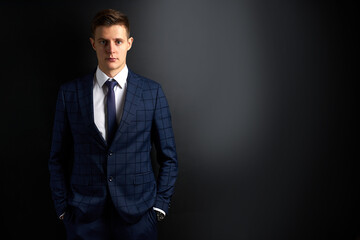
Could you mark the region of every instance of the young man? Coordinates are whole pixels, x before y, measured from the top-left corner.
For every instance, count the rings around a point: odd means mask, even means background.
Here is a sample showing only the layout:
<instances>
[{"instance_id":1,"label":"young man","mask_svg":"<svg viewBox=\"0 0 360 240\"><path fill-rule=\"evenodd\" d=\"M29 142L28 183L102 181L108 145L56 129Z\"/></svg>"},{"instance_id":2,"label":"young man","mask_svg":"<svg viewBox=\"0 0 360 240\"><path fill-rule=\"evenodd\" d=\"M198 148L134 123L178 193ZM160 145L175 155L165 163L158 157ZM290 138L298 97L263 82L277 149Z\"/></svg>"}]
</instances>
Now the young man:
<instances>
[{"instance_id":1,"label":"young man","mask_svg":"<svg viewBox=\"0 0 360 240\"><path fill-rule=\"evenodd\" d=\"M127 53L132 47L133 39L130 35L129 23L126 16L115 10L108 9L97 13L92 22L92 35L90 42L97 55L98 65L96 72L82 78L61 85L57 101L49 166L51 190L57 214L64 222L68 239L117 239L136 240L157 239L157 223L167 214L178 171L178 165L169 107L161 86L157 83L136 74L129 70L126 64ZM157 160L160 166L158 177L155 179L151 162L151 150L153 145L156 149Z\"/></svg>"}]
</instances>

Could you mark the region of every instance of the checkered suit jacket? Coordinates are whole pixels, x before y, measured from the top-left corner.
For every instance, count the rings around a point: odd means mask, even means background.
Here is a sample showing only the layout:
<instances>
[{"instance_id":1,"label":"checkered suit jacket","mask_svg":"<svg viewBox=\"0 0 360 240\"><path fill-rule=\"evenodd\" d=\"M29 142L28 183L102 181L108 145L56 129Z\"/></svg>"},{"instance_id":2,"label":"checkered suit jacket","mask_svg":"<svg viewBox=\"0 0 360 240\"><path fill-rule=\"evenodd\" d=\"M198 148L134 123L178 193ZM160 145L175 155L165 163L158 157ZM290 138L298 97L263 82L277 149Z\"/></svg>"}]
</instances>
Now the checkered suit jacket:
<instances>
[{"instance_id":1,"label":"checkered suit jacket","mask_svg":"<svg viewBox=\"0 0 360 240\"><path fill-rule=\"evenodd\" d=\"M50 187L57 214L62 214L70 206L77 209L77 212L88 218L96 218L101 214L107 198L111 199L120 216L127 222L136 222L150 207L157 207L168 213L170 199L173 193L178 170L178 164L170 113L167 101L160 85L153 81L140 76L129 70L123 115L113 141L109 144L105 141L94 123L93 102L93 81L94 73L64 84L60 88L57 100L52 143L49 162L50 180ZM158 162L160 167L157 179L155 179L151 162L151 150L153 145L156 149Z\"/></svg>"}]
</instances>

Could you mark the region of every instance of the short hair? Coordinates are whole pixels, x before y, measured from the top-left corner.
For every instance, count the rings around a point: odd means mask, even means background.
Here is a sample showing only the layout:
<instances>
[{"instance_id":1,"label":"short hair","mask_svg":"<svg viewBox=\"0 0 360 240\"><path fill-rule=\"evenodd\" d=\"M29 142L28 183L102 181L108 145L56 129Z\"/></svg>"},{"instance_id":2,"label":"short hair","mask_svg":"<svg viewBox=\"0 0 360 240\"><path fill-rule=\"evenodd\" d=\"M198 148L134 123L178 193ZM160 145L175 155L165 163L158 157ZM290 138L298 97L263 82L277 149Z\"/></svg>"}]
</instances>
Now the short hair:
<instances>
[{"instance_id":1,"label":"short hair","mask_svg":"<svg viewBox=\"0 0 360 240\"><path fill-rule=\"evenodd\" d=\"M105 26L120 25L125 27L127 31L128 39L130 36L130 27L128 17L124 14L116 10L110 9L106 9L98 12L94 17L91 23L91 33L94 38L95 36L95 31L97 27L101 26Z\"/></svg>"}]
</instances>

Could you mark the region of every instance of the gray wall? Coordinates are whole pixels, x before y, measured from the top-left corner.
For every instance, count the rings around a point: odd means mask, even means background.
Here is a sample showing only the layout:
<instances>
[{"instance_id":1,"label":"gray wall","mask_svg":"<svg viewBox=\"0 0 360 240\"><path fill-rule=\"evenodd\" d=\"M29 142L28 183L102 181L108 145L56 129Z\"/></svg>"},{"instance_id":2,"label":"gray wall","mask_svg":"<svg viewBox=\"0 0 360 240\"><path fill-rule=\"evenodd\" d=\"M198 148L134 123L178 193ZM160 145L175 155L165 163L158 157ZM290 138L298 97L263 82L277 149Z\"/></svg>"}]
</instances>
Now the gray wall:
<instances>
[{"instance_id":1,"label":"gray wall","mask_svg":"<svg viewBox=\"0 0 360 240\"><path fill-rule=\"evenodd\" d=\"M92 16L102 8L115 8L129 15L134 45L128 56L128 66L135 72L161 82L170 103L179 158L180 172L170 214L165 222L160 224L160 240L207 239L277 239L354 239L359 228L358 202L359 180L354 128L355 122L355 59L355 20L359 20L353 4L337 1L321 1L212 0L162 0L104 1L77 3L56 0L50 2L2 1L0 5L1 35L1 67L2 89L1 100L3 135L2 141L1 178L2 203L0 210L2 225L13 240L36 235L46 239L64 239L64 228L56 218L49 193L47 164L56 96L60 84L92 71L96 66L96 57L89 44L89 26Z\"/></svg>"}]
</instances>

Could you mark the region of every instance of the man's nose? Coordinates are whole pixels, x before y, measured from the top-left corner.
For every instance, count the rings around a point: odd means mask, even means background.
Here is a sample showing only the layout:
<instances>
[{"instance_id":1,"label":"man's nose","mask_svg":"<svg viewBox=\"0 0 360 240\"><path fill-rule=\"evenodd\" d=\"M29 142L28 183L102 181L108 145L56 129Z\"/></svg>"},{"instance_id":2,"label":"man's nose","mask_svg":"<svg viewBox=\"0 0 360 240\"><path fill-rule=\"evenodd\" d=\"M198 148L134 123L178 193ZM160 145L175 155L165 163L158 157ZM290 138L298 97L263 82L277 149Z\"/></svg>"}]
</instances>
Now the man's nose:
<instances>
[{"instance_id":1,"label":"man's nose","mask_svg":"<svg viewBox=\"0 0 360 240\"><path fill-rule=\"evenodd\" d=\"M114 43L110 41L107 45L106 47L106 51L109 53L114 53L115 49L115 43Z\"/></svg>"}]
</instances>

